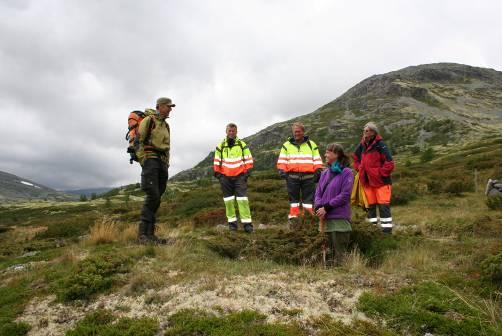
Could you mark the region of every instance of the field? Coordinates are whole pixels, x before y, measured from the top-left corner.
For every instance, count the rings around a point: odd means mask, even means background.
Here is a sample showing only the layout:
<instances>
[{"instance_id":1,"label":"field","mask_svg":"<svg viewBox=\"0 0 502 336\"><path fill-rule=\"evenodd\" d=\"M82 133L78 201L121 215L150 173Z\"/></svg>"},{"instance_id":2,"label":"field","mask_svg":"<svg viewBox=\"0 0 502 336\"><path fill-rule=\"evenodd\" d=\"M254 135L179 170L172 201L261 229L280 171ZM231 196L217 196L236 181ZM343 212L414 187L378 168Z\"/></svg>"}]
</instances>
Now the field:
<instances>
[{"instance_id":1,"label":"field","mask_svg":"<svg viewBox=\"0 0 502 336\"><path fill-rule=\"evenodd\" d=\"M395 155L397 168L394 174L393 216L396 227L392 236L385 236L364 222L363 210L353 209L353 233L350 253L340 267L323 267L315 219L304 218L304 230L291 232L286 229L288 205L284 183L274 172L258 173L249 179L249 195L256 232L249 236L242 232L232 235L226 230L222 196L215 179L171 183L163 199L158 218L158 235L169 238L167 246L144 246L135 244L142 194L137 184L114 190L92 201L80 202L36 202L0 205L0 335L347 335L502 335L502 211L501 202L487 202L483 189L488 178L502 178L502 138L483 139L464 147L440 146L427 149L410 148Z\"/></svg>"}]
</instances>

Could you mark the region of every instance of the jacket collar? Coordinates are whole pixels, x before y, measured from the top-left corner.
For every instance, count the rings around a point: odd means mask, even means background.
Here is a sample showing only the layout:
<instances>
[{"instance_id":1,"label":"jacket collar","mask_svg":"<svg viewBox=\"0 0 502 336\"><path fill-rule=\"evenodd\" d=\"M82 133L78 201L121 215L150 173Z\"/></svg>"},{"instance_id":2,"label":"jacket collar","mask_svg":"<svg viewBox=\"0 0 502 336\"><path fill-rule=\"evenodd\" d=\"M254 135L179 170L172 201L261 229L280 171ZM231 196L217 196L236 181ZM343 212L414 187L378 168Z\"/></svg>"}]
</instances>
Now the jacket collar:
<instances>
[{"instance_id":1,"label":"jacket collar","mask_svg":"<svg viewBox=\"0 0 502 336\"><path fill-rule=\"evenodd\" d=\"M288 139L290 143L294 144L292 145L297 145L297 146L307 142L309 140L309 136L304 136L304 138L302 142L303 143L297 144L294 138L295 137L291 137Z\"/></svg>"},{"instance_id":2,"label":"jacket collar","mask_svg":"<svg viewBox=\"0 0 502 336\"><path fill-rule=\"evenodd\" d=\"M378 133L373 140L374 141L370 142L367 146L364 140L364 137L362 137L361 142L362 145L365 150L369 150L370 149L378 142L382 140L382 138Z\"/></svg>"},{"instance_id":3,"label":"jacket collar","mask_svg":"<svg viewBox=\"0 0 502 336\"><path fill-rule=\"evenodd\" d=\"M228 139L226 136L223 141L223 145L226 146L228 146ZM240 140L236 135L234 145L238 145L240 142Z\"/></svg>"}]
</instances>

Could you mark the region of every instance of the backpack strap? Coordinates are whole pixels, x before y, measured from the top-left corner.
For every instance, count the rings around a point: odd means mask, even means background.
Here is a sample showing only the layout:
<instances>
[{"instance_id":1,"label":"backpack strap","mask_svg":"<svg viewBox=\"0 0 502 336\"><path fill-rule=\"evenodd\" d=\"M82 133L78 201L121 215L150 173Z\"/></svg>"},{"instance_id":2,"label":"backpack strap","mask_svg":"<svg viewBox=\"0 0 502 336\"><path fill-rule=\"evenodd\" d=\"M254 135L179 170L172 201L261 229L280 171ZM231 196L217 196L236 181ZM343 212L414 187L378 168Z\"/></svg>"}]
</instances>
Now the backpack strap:
<instances>
[{"instance_id":1,"label":"backpack strap","mask_svg":"<svg viewBox=\"0 0 502 336\"><path fill-rule=\"evenodd\" d=\"M148 121L149 123L147 129L147 133L145 137L144 144L146 144L150 142L151 133L152 131L155 127L155 121L152 120L153 116L149 116Z\"/></svg>"}]
</instances>

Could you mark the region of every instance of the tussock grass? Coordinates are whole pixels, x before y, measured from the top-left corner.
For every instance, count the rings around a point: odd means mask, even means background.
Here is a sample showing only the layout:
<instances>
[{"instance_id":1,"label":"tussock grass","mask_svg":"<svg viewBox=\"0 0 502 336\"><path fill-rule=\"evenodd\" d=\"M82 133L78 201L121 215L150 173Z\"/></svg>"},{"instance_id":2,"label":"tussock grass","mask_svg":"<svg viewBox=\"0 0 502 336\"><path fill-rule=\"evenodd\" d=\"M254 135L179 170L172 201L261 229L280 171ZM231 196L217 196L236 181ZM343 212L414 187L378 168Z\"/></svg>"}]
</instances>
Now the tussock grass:
<instances>
[{"instance_id":1,"label":"tussock grass","mask_svg":"<svg viewBox=\"0 0 502 336\"><path fill-rule=\"evenodd\" d=\"M417 272L431 273L439 268L440 264L437 260L435 251L430 248L430 246L425 247L423 246L415 246L402 250L394 251L386 257L379 269L387 273L391 274L398 270L404 273L413 274Z\"/></svg>"},{"instance_id":2,"label":"tussock grass","mask_svg":"<svg viewBox=\"0 0 502 336\"><path fill-rule=\"evenodd\" d=\"M350 252L346 254L343 264L343 266L348 272L353 273L364 274L368 272L368 267L367 269L368 262L367 258L362 255L358 248L353 248Z\"/></svg>"},{"instance_id":3,"label":"tussock grass","mask_svg":"<svg viewBox=\"0 0 502 336\"><path fill-rule=\"evenodd\" d=\"M92 245L96 245L110 243L118 241L119 237L119 229L118 225L116 221L113 217L108 216L104 216L97 220L94 225L90 228L90 232L87 242Z\"/></svg>"},{"instance_id":4,"label":"tussock grass","mask_svg":"<svg viewBox=\"0 0 502 336\"><path fill-rule=\"evenodd\" d=\"M121 242L128 243L134 242L137 240L138 230L138 225L130 224L123 227L120 231L119 238L117 239Z\"/></svg>"}]
</instances>

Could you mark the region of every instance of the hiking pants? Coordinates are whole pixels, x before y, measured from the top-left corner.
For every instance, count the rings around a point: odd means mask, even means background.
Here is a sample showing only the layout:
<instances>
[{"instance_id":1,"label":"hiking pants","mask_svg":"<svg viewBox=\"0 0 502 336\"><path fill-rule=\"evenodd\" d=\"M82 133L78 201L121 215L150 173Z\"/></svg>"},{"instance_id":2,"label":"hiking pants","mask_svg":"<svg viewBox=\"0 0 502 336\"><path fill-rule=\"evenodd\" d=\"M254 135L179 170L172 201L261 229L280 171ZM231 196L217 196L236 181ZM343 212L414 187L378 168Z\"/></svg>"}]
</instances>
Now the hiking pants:
<instances>
[{"instance_id":1,"label":"hiking pants","mask_svg":"<svg viewBox=\"0 0 502 336\"><path fill-rule=\"evenodd\" d=\"M168 168L166 164L159 159L152 158L150 159L146 159L142 167L141 180L141 188L146 194L146 196L140 218L139 235L153 236L155 231L156 213L160 205L161 196L165 191L168 178Z\"/></svg>"},{"instance_id":2,"label":"hiking pants","mask_svg":"<svg viewBox=\"0 0 502 336\"><path fill-rule=\"evenodd\" d=\"M328 259L333 261L334 266L340 265L347 250L348 246L350 242L350 232L340 232L335 231L331 232L327 232L329 252Z\"/></svg>"},{"instance_id":3,"label":"hiking pants","mask_svg":"<svg viewBox=\"0 0 502 336\"><path fill-rule=\"evenodd\" d=\"M300 202L305 211L313 215L313 202L315 190L315 184L313 174L305 175L301 175L289 174L287 180L287 186L288 194L290 205L290 210L288 218L297 218L300 214Z\"/></svg>"},{"instance_id":4,"label":"hiking pants","mask_svg":"<svg viewBox=\"0 0 502 336\"><path fill-rule=\"evenodd\" d=\"M391 194L391 190L392 190L390 185L385 185L378 188L374 188L366 186L363 187L366 196L368 200L369 206L367 217L367 220L371 223L376 225L380 218L380 225L384 231L391 231L393 226L390 205ZM379 211L379 217L377 214L377 207Z\"/></svg>"},{"instance_id":5,"label":"hiking pants","mask_svg":"<svg viewBox=\"0 0 502 336\"><path fill-rule=\"evenodd\" d=\"M237 176L228 176L222 175L219 179L226 211L227 222L232 225L231 226L236 228L237 217L235 209L235 201L237 201L241 223L245 224L252 223L251 215L247 193L247 183L245 174L241 174Z\"/></svg>"}]
</instances>

